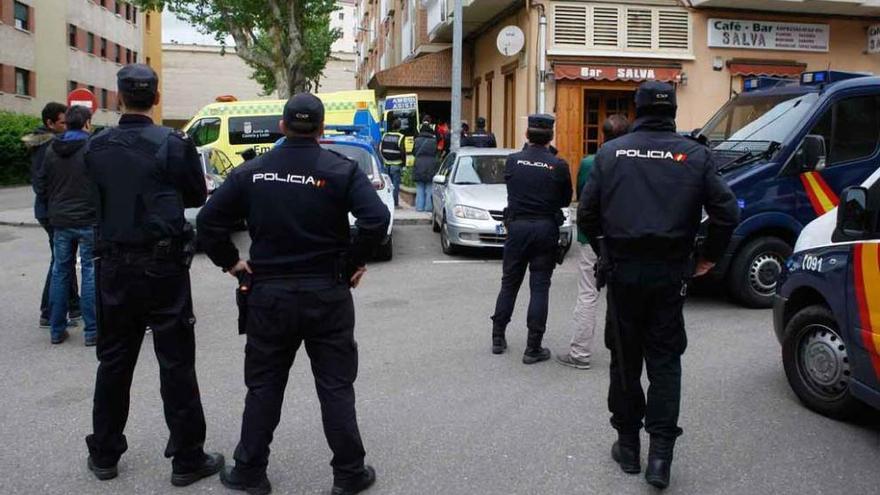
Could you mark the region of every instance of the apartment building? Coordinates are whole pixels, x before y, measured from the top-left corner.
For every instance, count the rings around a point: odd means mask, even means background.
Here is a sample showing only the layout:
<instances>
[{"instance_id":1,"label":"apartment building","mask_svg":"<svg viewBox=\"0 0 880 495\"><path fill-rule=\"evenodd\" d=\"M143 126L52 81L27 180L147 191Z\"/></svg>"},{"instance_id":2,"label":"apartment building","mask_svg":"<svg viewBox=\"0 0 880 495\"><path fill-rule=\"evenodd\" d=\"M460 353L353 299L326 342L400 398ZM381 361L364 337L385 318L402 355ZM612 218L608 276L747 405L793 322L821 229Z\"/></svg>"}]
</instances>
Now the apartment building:
<instances>
[{"instance_id":1,"label":"apartment building","mask_svg":"<svg viewBox=\"0 0 880 495\"><path fill-rule=\"evenodd\" d=\"M76 88L88 88L95 94L100 108L94 117L96 124L114 124L119 116L116 74L123 64L146 61L161 73L161 41L161 15L142 12L133 5L121 0L0 0L0 105L0 109L36 115L48 101L65 101L67 93Z\"/></svg>"}]
</instances>

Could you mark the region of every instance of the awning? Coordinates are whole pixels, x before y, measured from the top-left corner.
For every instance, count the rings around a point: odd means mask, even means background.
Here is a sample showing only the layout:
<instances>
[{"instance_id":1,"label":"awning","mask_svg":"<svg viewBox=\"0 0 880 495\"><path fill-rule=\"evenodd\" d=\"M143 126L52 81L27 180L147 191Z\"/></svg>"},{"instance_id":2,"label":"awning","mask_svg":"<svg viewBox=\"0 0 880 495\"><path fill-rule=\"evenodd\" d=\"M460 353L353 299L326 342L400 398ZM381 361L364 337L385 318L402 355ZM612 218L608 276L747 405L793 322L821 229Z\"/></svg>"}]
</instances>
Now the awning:
<instances>
[{"instance_id":1,"label":"awning","mask_svg":"<svg viewBox=\"0 0 880 495\"><path fill-rule=\"evenodd\" d=\"M595 65L554 65L554 72L556 80L588 80L611 81L632 81L636 82L652 80L677 83L681 81L681 69L677 68L641 66L629 66Z\"/></svg>"},{"instance_id":2,"label":"awning","mask_svg":"<svg viewBox=\"0 0 880 495\"><path fill-rule=\"evenodd\" d=\"M798 78L800 74L806 70L806 64L792 61L781 61L777 62L765 61L755 61L739 60L733 59L727 63L731 75L744 76L765 76L791 78Z\"/></svg>"},{"instance_id":3,"label":"awning","mask_svg":"<svg viewBox=\"0 0 880 495\"><path fill-rule=\"evenodd\" d=\"M451 88L452 60L452 49L447 49L425 55L402 63L388 69L377 72L368 83L368 87L380 93L396 88L425 89L446 89ZM469 57L465 57L462 69L462 88L471 88L471 81Z\"/></svg>"}]
</instances>

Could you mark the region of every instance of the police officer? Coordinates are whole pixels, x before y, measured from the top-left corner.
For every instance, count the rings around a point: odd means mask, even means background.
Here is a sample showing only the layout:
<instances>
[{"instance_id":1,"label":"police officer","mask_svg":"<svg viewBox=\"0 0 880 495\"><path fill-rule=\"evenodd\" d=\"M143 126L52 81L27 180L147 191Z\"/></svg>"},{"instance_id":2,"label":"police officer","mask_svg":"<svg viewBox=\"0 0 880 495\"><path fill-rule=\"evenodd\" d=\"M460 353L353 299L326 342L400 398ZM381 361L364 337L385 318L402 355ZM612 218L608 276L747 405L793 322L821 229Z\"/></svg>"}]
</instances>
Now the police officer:
<instances>
[{"instance_id":1,"label":"police officer","mask_svg":"<svg viewBox=\"0 0 880 495\"><path fill-rule=\"evenodd\" d=\"M254 494L267 494L271 488L266 472L272 435L279 421L289 370L302 343L310 358L322 412L325 436L333 453L334 495L357 494L375 482L375 471L364 463L365 454L356 420L354 387L358 358L353 332L355 317L350 288L357 286L366 270L365 259L382 240L391 217L367 177L354 162L341 155L321 148L316 140L323 134L324 108L319 98L302 92L286 102L280 127L286 138L284 143L234 170L197 217L199 240L213 263L244 280L240 292L246 289L247 301L240 301L247 337L245 356L245 382L248 388L239 444L235 451L236 466L220 474L224 486ZM250 261L242 261L229 235L244 218L251 232ZM348 216L350 211L357 219L357 236L351 243Z\"/></svg>"},{"instance_id":2,"label":"police officer","mask_svg":"<svg viewBox=\"0 0 880 495\"><path fill-rule=\"evenodd\" d=\"M481 148L496 148L497 144L496 139L494 134L486 130L486 119L482 117L478 117L476 120L476 130L468 136L462 146L467 146Z\"/></svg>"},{"instance_id":3,"label":"police officer","mask_svg":"<svg viewBox=\"0 0 880 495\"><path fill-rule=\"evenodd\" d=\"M94 400L93 433L86 438L89 452L88 466L100 481L117 477L117 461L128 447L123 432L128 417L130 385L146 327L150 326L160 369L160 381L166 421L171 434L164 455L173 458L171 483L180 487L217 473L225 463L222 455L203 452L206 429L195 369L194 318L190 286L189 267L192 233L184 218L184 207L200 207L207 198L206 185L196 148L186 134L152 124L151 109L159 100L157 74L147 65L125 65L117 74L119 94L124 112L117 127L104 130L90 140L85 157L87 171L99 190L96 292L98 297L97 372Z\"/></svg>"},{"instance_id":4,"label":"police officer","mask_svg":"<svg viewBox=\"0 0 880 495\"><path fill-rule=\"evenodd\" d=\"M379 151L394 186L393 193L393 197L395 208L399 207L399 193L401 182L402 170L406 163L405 136L400 132L401 124L399 119L393 119L390 124L390 130L383 135L379 145Z\"/></svg>"},{"instance_id":5,"label":"police officer","mask_svg":"<svg viewBox=\"0 0 880 495\"><path fill-rule=\"evenodd\" d=\"M611 351L609 403L612 426L619 432L612 450L612 456L626 473L640 473L639 434L643 419L651 440L646 473L647 482L660 489L668 487L675 440L682 432L677 423L679 413L681 370L680 358L687 344L682 312L688 278L706 274L723 253L740 216L734 195L717 172L708 148L699 142L676 134L676 96L672 85L649 81L641 85L636 94L637 119L628 134L604 145L599 151L591 175L583 191L578 212L578 225L601 258L599 262L609 287L606 345ZM709 234L695 267L690 261L703 207L709 216ZM640 380L644 360L650 383L646 402Z\"/></svg>"},{"instance_id":6,"label":"police officer","mask_svg":"<svg viewBox=\"0 0 880 495\"><path fill-rule=\"evenodd\" d=\"M546 326L551 278L556 262L562 213L561 209L571 203L572 191L569 167L565 161L551 154L547 146L553 138L554 117L544 114L529 115L526 135L528 143L522 151L508 156L505 167L505 177L508 194L508 206L505 217L508 233L504 248L502 282L493 317L492 354L502 354L507 347L505 333L513 311L517 294L528 268L530 272L530 300L527 319L528 334L527 345L523 358L524 364L533 364L550 358L550 350L541 346Z\"/></svg>"}]
</instances>

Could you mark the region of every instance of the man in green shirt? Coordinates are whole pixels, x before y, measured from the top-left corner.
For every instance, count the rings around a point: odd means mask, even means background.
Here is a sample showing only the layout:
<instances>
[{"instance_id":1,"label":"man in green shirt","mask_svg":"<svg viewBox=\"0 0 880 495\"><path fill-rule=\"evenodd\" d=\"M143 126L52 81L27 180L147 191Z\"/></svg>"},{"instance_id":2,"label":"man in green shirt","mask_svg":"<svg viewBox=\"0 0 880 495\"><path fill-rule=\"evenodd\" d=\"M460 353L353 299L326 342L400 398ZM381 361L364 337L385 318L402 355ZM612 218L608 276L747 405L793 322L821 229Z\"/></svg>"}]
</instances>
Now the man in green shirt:
<instances>
[{"instance_id":1,"label":"man in green shirt","mask_svg":"<svg viewBox=\"0 0 880 495\"><path fill-rule=\"evenodd\" d=\"M578 230L578 295L573 314L573 324L574 330L569 352L557 354L557 361L563 365L579 369L589 369L591 353L594 340L596 324L596 316L599 293L596 286L595 267L597 256L591 247L585 234ZM621 136L627 132L629 123L624 116L618 114L608 117L603 124L603 131L606 142ZM577 195L579 200L594 163L595 155L588 155L581 160L577 181Z\"/></svg>"}]
</instances>

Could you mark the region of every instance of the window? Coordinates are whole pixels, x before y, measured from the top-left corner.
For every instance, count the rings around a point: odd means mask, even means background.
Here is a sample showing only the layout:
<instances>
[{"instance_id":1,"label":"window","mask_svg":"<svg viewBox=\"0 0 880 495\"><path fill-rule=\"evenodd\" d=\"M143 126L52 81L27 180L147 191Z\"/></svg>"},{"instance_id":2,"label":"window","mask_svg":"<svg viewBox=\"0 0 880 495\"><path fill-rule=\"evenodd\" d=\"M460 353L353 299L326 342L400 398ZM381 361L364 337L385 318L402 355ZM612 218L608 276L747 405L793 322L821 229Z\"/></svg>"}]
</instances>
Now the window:
<instances>
[{"instance_id":1,"label":"window","mask_svg":"<svg viewBox=\"0 0 880 495\"><path fill-rule=\"evenodd\" d=\"M16 1L14 3L14 26L18 29L27 31L30 30L30 23L29 6L20 2Z\"/></svg>"},{"instance_id":2,"label":"window","mask_svg":"<svg viewBox=\"0 0 880 495\"><path fill-rule=\"evenodd\" d=\"M68 82L68 92L71 92L78 88L78 83L75 81L71 81L73 80L69 81Z\"/></svg>"},{"instance_id":3,"label":"window","mask_svg":"<svg viewBox=\"0 0 880 495\"><path fill-rule=\"evenodd\" d=\"M126 53L125 62L127 64L131 64L132 62L132 52L130 49L126 49L125 52Z\"/></svg>"},{"instance_id":4,"label":"window","mask_svg":"<svg viewBox=\"0 0 880 495\"><path fill-rule=\"evenodd\" d=\"M650 49L652 45L653 17L653 13L651 9L627 8L626 27L627 48L633 48Z\"/></svg>"},{"instance_id":5,"label":"window","mask_svg":"<svg viewBox=\"0 0 880 495\"><path fill-rule=\"evenodd\" d=\"M132 5L131 10L131 20L134 25L137 25L137 7Z\"/></svg>"},{"instance_id":6,"label":"window","mask_svg":"<svg viewBox=\"0 0 880 495\"><path fill-rule=\"evenodd\" d=\"M107 46L108 44L107 39L102 37L100 40L100 56L105 59L106 59L108 54L107 51L108 50Z\"/></svg>"},{"instance_id":7,"label":"window","mask_svg":"<svg viewBox=\"0 0 880 495\"><path fill-rule=\"evenodd\" d=\"M271 144L274 143L283 136L278 127L278 123L281 117L280 115L272 115L268 116L240 117L231 117L228 119L229 135L229 143L233 145Z\"/></svg>"},{"instance_id":8,"label":"window","mask_svg":"<svg viewBox=\"0 0 880 495\"><path fill-rule=\"evenodd\" d=\"M148 32L151 31L151 14L152 13L148 12L145 14L145 18L146 28Z\"/></svg>"},{"instance_id":9,"label":"window","mask_svg":"<svg viewBox=\"0 0 880 495\"><path fill-rule=\"evenodd\" d=\"M338 18L340 21L344 20L344 12L339 12L338 17Z\"/></svg>"},{"instance_id":10,"label":"window","mask_svg":"<svg viewBox=\"0 0 880 495\"><path fill-rule=\"evenodd\" d=\"M115 3L114 11L116 15L121 15L122 9L122 2L118 0Z\"/></svg>"},{"instance_id":11,"label":"window","mask_svg":"<svg viewBox=\"0 0 880 495\"><path fill-rule=\"evenodd\" d=\"M132 53L132 63L138 63L138 52L134 51Z\"/></svg>"},{"instance_id":12,"label":"window","mask_svg":"<svg viewBox=\"0 0 880 495\"><path fill-rule=\"evenodd\" d=\"M809 133L824 136L826 144L826 166L830 166L851 161L869 158L875 154L880 146L880 95L852 97L838 102L828 110Z\"/></svg>"},{"instance_id":13,"label":"window","mask_svg":"<svg viewBox=\"0 0 880 495\"><path fill-rule=\"evenodd\" d=\"M93 33L89 32L88 34L87 32L87 39L86 50L89 54L93 54L95 51L95 36Z\"/></svg>"},{"instance_id":14,"label":"window","mask_svg":"<svg viewBox=\"0 0 880 495\"><path fill-rule=\"evenodd\" d=\"M101 89L100 100L100 108L107 109L109 100L108 95L108 90L106 89Z\"/></svg>"},{"instance_id":15,"label":"window","mask_svg":"<svg viewBox=\"0 0 880 495\"><path fill-rule=\"evenodd\" d=\"M122 48L119 44L115 44L115 57L114 59L117 64L121 64L122 62Z\"/></svg>"},{"instance_id":16,"label":"window","mask_svg":"<svg viewBox=\"0 0 880 495\"><path fill-rule=\"evenodd\" d=\"M15 93L19 95L27 96L31 96L30 77L30 71L25 69L17 68L15 70Z\"/></svg>"},{"instance_id":17,"label":"window","mask_svg":"<svg viewBox=\"0 0 880 495\"><path fill-rule=\"evenodd\" d=\"M683 8L665 7L617 5L605 3L599 4L558 2L553 5L552 21L553 29L551 38L554 46L565 49L580 48L587 50L603 51L608 50L642 52L689 52L691 48L691 14Z\"/></svg>"},{"instance_id":18,"label":"window","mask_svg":"<svg viewBox=\"0 0 880 495\"><path fill-rule=\"evenodd\" d=\"M186 132L192 139L196 146L202 146L213 143L219 138L220 132L221 122L219 118L203 118L193 124Z\"/></svg>"},{"instance_id":19,"label":"window","mask_svg":"<svg viewBox=\"0 0 880 495\"><path fill-rule=\"evenodd\" d=\"M76 48L77 46L77 26L70 24L68 27L68 46Z\"/></svg>"}]
</instances>

